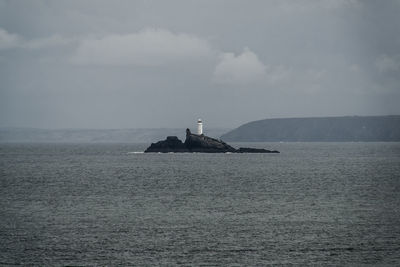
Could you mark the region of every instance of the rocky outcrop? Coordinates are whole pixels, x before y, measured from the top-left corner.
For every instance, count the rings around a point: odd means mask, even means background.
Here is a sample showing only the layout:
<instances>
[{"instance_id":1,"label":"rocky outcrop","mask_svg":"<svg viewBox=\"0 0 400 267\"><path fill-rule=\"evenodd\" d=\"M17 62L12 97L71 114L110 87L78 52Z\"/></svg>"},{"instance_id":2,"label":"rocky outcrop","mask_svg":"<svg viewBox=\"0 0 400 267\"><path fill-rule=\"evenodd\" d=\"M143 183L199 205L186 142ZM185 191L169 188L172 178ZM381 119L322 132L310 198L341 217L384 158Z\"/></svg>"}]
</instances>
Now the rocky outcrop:
<instances>
[{"instance_id":1,"label":"rocky outcrop","mask_svg":"<svg viewBox=\"0 0 400 267\"><path fill-rule=\"evenodd\" d=\"M203 135L192 134L188 128L186 131L186 139L184 143L175 136L168 136L166 140L160 141L156 143L152 143L144 152L159 152L163 153L174 152L178 153L187 152L210 153L276 153L280 153L277 151L272 151L263 149L253 148L241 148L237 149L227 144L221 140L216 139Z\"/></svg>"},{"instance_id":2,"label":"rocky outcrop","mask_svg":"<svg viewBox=\"0 0 400 267\"><path fill-rule=\"evenodd\" d=\"M280 153L279 151L275 150L269 150L257 148L240 148L235 152L238 153Z\"/></svg>"},{"instance_id":3,"label":"rocky outcrop","mask_svg":"<svg viewBox=\"0 0 400 267\"><path fill-rule=\"evenodd\" d=\"M215 153L232 152L236 152L236 149L230 146L224 142L204 135L200 135L192 134L188 128L186 131L186 139L184 144L188 148L190 152Z\"/></svg>"},{"instance_id":4,"label":"rocky outcrop","mask_svg":"<svg viewBox=\"0 0 400 267\"><path fill-rule=\"evenodd\" d=\"M173 152L190 152L184 143L175 136L169 136L165 139L167 140L160 141L156 143L152 143L145 151L146 152L160 152L164 153Z\"/></svg>"}]
</instances>

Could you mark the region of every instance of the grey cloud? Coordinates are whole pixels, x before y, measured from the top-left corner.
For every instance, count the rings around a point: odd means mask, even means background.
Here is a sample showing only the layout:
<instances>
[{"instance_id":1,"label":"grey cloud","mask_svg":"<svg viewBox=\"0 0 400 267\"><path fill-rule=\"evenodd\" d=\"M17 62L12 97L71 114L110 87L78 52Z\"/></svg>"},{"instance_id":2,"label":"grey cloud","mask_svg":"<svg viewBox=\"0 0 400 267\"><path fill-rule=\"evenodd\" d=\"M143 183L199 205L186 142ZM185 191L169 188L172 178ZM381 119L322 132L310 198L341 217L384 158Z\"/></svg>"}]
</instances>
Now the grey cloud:
<instances>
[{"instance_id":1,"label":"grey cloud","mask_svg":"<svg viewBox=\"0 0 400 267\"><path fill-rule=\"evenodd\" d=\"M21 38L19 35L15 34L8 33L7 31L1 28L0 29L0 49L6 49L13 48L19 46L21 42Z\"/></svg>"},{"instance_id":2,"label":"grey cloud","mask_svg":"<svg viewBox=\"0 0 400 267\"><path fill-rule=\"evenodd\" d=\"M259 59L257 55L248 48L245 48L243 52L239 55L235 56L235 53L222 53L220 57L220 62L216 65L214 73L215 81L219 83L228 84L250 84L257 81L261 80L266 73L265 72L266 67Z\"/></svg>"},{"instance_id":3,"label":"grey cloud","mask_svg":"<svg viewBox=\"0 0 400 267\"><path fill-rule=\"evenodd\" d=\"M375 64L377 65L376 66L381 73L386 72L396 72L400 71L400 54L390 57L385 54L377 58Z\"/></svg>"},{"instance_id":4,"label":"grey cloud","mask_svg":"<svg viewBox=\"0 0 400 267\"><path fill-rule=\"evenodd\" d=\"M29 49L43 49L53 47L65 46L68 45L75 44L79 41L77 40L79 39L70 37L65 37L59 34L55 34L51 36L43 38L39 38L26 41L21 45L21 47Z\"/></svg>"},{"instance_id":5,"label":"grey cloud","mask_svg":"<svg viewBox=\"0 0 400 267\"><path fill-rule=\"evenodd\" d=\"M181 33L176 34L164 29L158 29L148 28L138 32L126 34L113 34L98 38L83 39L72 58L72 62L78 64L101 65L132 65L155 66L178 61L187 61L203 59L209 57L214 53L207 41L193 35Z\"/></svg>"},{"instance_id":6,"label":"grey cloud","mask_svg":"<svg viewBox=\"0 0 400 267\"><path fill-rule=\"evenodd\" d=\"M77 38L70 38L64 37L59 34L55 34L51 36L42 38L26 39L22 36L18 34L10 33L0 27L0 49L10 49L15 48L30 49L34 50L35 49L43 49L57 46L61 46L68 45L77 41Z\"/></svg>"},{"instance_id":7,"label":"grey cloud","mask_svg":"<svg viewBox=\"0 0 400 267\"><path fill-rule=\"evenodd\" d=\"M67 127L101 128L118 127L186 127L200 116L207 126L234 127L246 121L271 117L358 115L383 115L400 113L400 68L399 64L400 46L400 4L398 0L376 1L336 0L257 0L246 2L238 0L218 1L173 0L169 1L128 0L12 1L0 0L0 126Z\"/></svg>"}]
</instances>

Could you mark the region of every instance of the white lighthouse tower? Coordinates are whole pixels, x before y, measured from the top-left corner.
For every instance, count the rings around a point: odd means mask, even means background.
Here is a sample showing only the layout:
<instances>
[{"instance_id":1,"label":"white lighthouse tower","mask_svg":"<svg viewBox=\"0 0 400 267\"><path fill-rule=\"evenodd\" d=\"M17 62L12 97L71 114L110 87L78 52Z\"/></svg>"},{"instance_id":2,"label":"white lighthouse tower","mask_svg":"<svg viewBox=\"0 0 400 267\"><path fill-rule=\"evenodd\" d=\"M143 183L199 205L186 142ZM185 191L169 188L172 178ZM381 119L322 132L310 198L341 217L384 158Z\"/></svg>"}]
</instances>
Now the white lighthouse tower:
<instances>
[{"instance_id":1,"label":"white lighthouse tower","mask_svg":"<svg viewBox=\"0 0 400 267\"><path fill-rule=\"evenodd\" d=\"M198 125L197 129L197 133L198 135L202 135L203 133L203 127L202 120L199 118L197 122L197 127Z\"/></svg>"}]
</instances>

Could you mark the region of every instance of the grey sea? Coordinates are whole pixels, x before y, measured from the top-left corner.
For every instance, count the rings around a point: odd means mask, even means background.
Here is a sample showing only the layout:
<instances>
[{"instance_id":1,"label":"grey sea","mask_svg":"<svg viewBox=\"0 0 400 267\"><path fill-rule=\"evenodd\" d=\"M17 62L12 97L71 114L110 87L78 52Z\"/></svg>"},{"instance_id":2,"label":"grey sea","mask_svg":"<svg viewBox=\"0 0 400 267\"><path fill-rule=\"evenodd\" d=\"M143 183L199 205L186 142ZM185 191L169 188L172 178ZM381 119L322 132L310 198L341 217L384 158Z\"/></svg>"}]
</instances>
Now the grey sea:
<instances>
[{"instance_id":1,"label":"grey sea","mask_svg":"<svg viewBox=\"0 0 400 267\"><path fill-rule=\"evenodd\" d=\"M148 144L0 144L0 265L55 266L148 266L160 265L227 266L299 265L400 265L400 143L254 143L245 145L280 150L280 154L150 154L136 153L144 150Z\"/></svg>"}]
</instances>

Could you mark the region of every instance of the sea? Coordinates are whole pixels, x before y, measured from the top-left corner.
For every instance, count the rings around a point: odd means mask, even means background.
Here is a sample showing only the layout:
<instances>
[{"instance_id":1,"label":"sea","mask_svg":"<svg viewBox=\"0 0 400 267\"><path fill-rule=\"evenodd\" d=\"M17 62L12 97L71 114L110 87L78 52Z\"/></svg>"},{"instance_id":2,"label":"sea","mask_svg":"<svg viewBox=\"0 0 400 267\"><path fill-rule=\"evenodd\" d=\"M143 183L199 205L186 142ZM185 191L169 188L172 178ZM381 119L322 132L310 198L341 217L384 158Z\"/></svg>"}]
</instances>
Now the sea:
<instances>
[{"instance_id":1,"label":"sea","mask_svg":"<svg viewBox=\"0 0 400 267\"><path fill-rule=\"evenodd\" d=\"M235 146L257 147L280 150L280 154L262 154L142 153L149 144L116 144L4 143L0 144L0 266L7 266L217 266L314 265L355 266L363 265L380 266L400 266L400 143L376 142L316 143L294 143L261 143L231 144Z\"/></svg>"}]
</instances>

